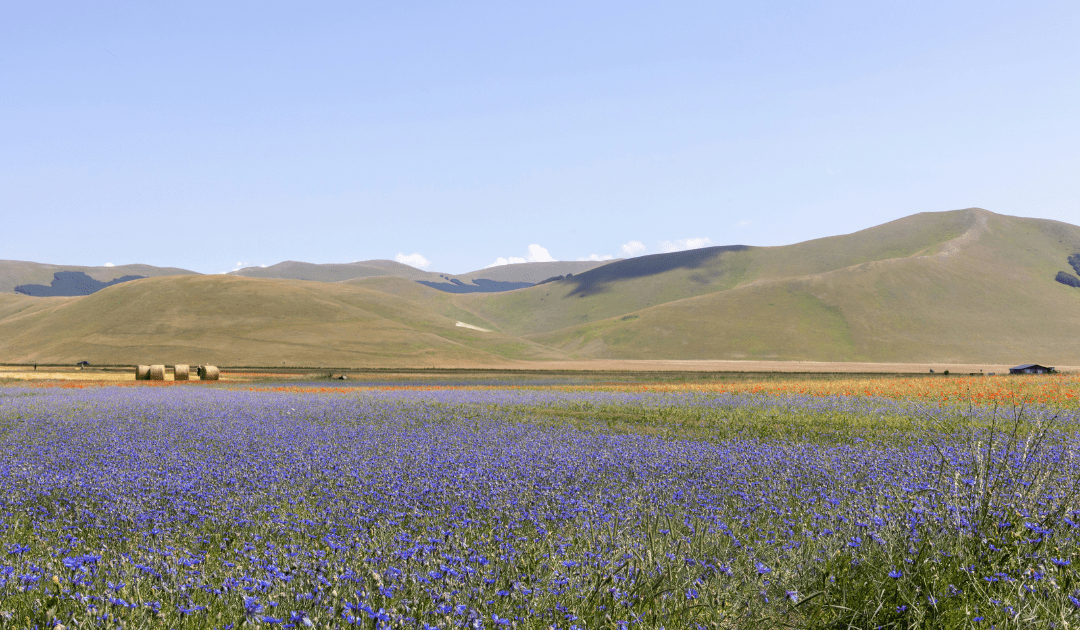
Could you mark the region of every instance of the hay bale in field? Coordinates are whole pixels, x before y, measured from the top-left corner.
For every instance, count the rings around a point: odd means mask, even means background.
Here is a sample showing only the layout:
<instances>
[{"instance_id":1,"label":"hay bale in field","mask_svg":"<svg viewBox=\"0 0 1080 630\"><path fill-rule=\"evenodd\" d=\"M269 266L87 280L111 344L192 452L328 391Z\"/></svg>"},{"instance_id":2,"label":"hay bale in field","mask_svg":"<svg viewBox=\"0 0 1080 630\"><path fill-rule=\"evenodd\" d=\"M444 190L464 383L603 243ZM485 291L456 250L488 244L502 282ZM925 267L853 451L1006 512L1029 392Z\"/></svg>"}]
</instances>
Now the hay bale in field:
<instances>
[{"instance_id":1,"label":"hay bale in field","mask_svg":"<svg viewBox=\"0 0 1080 630\"><path fill-rule=\"evenodd\" d=\"M201 380L206 381L218 381L220 377L220 370L216 366L206 365L199 368L199 375Z\"/></svg>"},{"instance_id":2,"label":"hay bale in field","mask_svg":"<svg viewBox=\"0 0 1080 630\"><path fill-rule=\"evenodd\" d=\"M149 368L148 380L160 381L164 381L165 371L165 365L151 365Z\"/></svg>"},{"instance_id":3,"label":"hay bale in field","mask_svg":"<svg viewBox=\"0 0 1080 630\"><path fill-rule=\"evenodd\" d=\"M149 365L137 365L135 375L136 380L148 380L149 377L150 367Z\"/></svg>"},{"instance_id":4,"label":"hay bale in field","mask_svg":"<svg viewBox=\"0 0 1080 630\"><path fill-rule=\"evenodd\" d=\"M190 376L190 369L188 365L182 364L178 364L174 366L174 380L179 381L185 381L189 380Z\"/></svg>"}]
</instances>

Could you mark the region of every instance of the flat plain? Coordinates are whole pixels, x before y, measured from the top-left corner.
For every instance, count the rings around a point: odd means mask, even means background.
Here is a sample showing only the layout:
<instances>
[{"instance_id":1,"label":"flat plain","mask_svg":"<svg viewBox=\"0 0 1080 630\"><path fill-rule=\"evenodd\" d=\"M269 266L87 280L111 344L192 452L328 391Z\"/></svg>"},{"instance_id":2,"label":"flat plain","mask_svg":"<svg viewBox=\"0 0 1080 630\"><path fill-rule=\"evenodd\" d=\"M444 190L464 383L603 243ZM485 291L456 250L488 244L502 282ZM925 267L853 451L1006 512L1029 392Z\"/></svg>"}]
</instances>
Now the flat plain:
<instances>
[{"instance_id":1,"label":"flat plain","mask_svg":"<svg viewBox=\"0 0 1080 630\"><path fill-rule=\"evenodd\" d=\"M838 374L668 374L493 373L364 375L345 381L252 371L218 383L81 380L2 381L0 395L0 627L118 627L237 628L243 626L409 628L991 628L1066 627L1080 621L1080 586L1073 574L1080 555L1079 377Z\"/></svg>"}]
</instances>

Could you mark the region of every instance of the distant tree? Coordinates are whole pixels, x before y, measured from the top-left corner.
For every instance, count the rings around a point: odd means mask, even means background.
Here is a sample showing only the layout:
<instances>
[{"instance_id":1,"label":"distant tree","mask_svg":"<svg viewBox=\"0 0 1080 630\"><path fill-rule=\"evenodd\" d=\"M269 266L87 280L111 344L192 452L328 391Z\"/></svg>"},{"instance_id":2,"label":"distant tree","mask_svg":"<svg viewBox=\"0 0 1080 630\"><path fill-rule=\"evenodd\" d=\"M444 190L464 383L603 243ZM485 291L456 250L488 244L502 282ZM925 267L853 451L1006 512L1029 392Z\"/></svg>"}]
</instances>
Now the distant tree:
<instances>
[{"instance_id":1,"label":"distant tree","mask_svg":"<svg viewBox=\"0 0 1080 630\"><path fill-rule=\"evenodd\" d=\"M1055 278L1056 281L1071 287L1080 288L1080 278L1064 271L1060 271Z\"/></svg>"},{"instance_id":2,"label":"distant tree","mask_svg":"<svg viewBox=\"0 0 1080 630\"><path fill-rule=\"evenodd\" d=\"M1077 274L1080 274L1080 253L1074 253L1067 258L1069 263Z\"/></svg>"}]
</instances>

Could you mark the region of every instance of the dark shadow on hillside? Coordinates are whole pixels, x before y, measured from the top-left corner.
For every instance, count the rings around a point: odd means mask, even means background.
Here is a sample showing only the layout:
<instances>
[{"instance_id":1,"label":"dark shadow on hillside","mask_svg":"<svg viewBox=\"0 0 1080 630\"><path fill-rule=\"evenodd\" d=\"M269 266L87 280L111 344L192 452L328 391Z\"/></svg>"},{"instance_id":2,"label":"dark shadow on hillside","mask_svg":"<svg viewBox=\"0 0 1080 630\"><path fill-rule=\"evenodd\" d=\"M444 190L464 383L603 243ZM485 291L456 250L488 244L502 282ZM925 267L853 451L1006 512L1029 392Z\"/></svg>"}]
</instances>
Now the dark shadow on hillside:
<instances>
[{"instance_id":1,"label":"dark shadow on hillside","mask_svg":"<svg viewBox=\"0 0 1080 630\"><path fill-rule=\"evenodd\" d=\"M714 260L725 253L744 251L751 247L743 245L733 245L703 248L670 253L641 256L611 263L561 280L559 284L573 283L574 287L566 296L576 295L583 296L596 294L606 291L611 283L655 275L677 269L697 269Z\"/></svg>"},{"instance_id":2,"label":"dark shadow on hillside","mask_svg":"<svg viewBox=\"0 0 1080 630\"><path fill-rule=\"evenodd\" d=\"M1059 271L1055 278L1056 281L1067 286L1076 288L1080 288L1080 278L1064 271Z\"/></svg>"},{"instance_id":3,"label":"dark shadow on hillside","mask_svg":"<svg viewBox=\"0 0 1080 630\"><path fill-rule=\"evenodd\" d=\"M455 279L450 279L449 283L441 283L426 281L416 281L419 283L438 290L451 293L488 293L501 292L533 286L530 282L520 282L498 281L486 279L474 279L472 284L467 284Z\"/></svg>"},{"instance_id":4,"label":"dark shadow on hillside","mask_svg":"<svg viewBox=\"0 0 1080 630\"><path fill-rule=\"evenodd\" d=\"M103 282L93 279L83 272L63 271L55 273L51 285L19 285L14 288L15 292L36 297L77 296L89 295L107 287L133 280L141 279L145 277L136 275L124 276L108 282Z\"/></svg>"}]
</instances>

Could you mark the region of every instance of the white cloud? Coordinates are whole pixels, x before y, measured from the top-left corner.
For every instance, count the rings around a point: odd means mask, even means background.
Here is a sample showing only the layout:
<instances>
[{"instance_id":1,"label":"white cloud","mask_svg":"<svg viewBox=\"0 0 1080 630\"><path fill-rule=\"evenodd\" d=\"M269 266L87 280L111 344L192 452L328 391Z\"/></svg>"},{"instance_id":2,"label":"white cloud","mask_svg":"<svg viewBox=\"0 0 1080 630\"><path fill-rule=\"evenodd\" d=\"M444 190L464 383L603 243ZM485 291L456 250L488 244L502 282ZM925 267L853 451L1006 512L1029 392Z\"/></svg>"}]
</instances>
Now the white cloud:
<instances>
[{"instance_id":1,"label":"white cloud","mask_svg":"<svg viewBox=\"0 0 1080 630\"><path fill-rule=\"evenodd\" d=\"M494 262L487 266L487 268L510 264L518 264L528 262L552 262L557 261L550 254L547 249L537 244L530 244L528 247L528 254L526 258L518 257L498 257Z\"/></svg>"},{"instance_id":2,"label":"white cloud","mask_svg":"<svg viewBox=\"0 0 1080 630\"><path fill-rule=\"evenodd\" d=\"M107 262L103 265L106 267L111 267L115 266L114 264L110 262Z\"/></svg>"},{"instance_id":3,"label":"white cloud","mask_svg":"<svg viewBox=\"0 0 1080 630\"><path fill-rule=\"evenodd\" d=\"M529 253L527 258L529 262L553 262L557 260L552 257L547 249L537 244L529 244L528 249Z\"/></svg>"},{"instance_id":4,"label":"white cloud","mask_svg":"<svg viewBox=\"0 0 1080 630\"><path fill-rule=\"evenodd\" d=\"M753 222L750 220L742 220L737 223L737 225L741 227L750 225Z\"/></svg>"},{"instance_id":5,"label":"white cloud","mask_svg":"<svg viewBox=\"0 0 1080 630\"><path fill-rule=\"evenodd\" d=\"M580 257L576 260L581 261L603 261L612 260L613 256L609 254L600 255L596 254L592 254L587 257Z\"/></svg>"},{"instance_id":6,"label":"white cloud","mask_svg":"<svg viewBox=\"0 0 1080 630\"><path fill-rule=\"evenodd\" d=\"M711 246L712 244L711 240L706 237L682 239L674 241L662 241L659 245L660 252L667 253L696 249Z\"/></svg>"},{"instance_id":7,"label":"white cloud","mask_svg":"<svg viewBox=\"0 0 1080 630\"><path fill-rule=\"evenodd\" d=\"M517 257L498 257L494 262L487 266L488 268L510 264L518 264L528 262L525 258Z\"/></svg>"},{"instance_id":8,"label":"white cloud","mask_svg":"<svg viewBox=\"0 0 1080 630\"><path fill-rule=\"evenodd\" d=\"M624 255L629 257L641 254L645 252L647 248L641 241L631 241L621 246L621 250Z\"/></svg>"},{"instance_id":9,"label":"white cloud","mask_svg":"<svg viewBox=\"0 0 1080 630\"><path fill-rule=\"evenodd\" d=\"M219 273L224 274L235 272L247 267L257 266L249 262L237 261L233 269L225 271ZM259 265L258 266L264 267L267 265Z\"/></svg>"},{"instance_id":10,"label":"white cloud","mask_svg":"<svg viewBox=\"0 0 1080 630\"><path fill-rule=\"evenodd\" d=\"M422 255L418 253L407 255L399 253L395 256L395 260L400 263L421 269L425 269L431 265L431 262Z\"/></svg>"}]
</instances>

